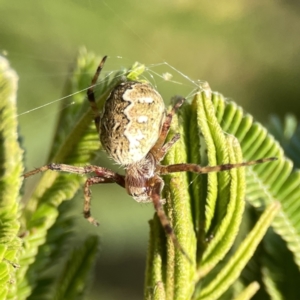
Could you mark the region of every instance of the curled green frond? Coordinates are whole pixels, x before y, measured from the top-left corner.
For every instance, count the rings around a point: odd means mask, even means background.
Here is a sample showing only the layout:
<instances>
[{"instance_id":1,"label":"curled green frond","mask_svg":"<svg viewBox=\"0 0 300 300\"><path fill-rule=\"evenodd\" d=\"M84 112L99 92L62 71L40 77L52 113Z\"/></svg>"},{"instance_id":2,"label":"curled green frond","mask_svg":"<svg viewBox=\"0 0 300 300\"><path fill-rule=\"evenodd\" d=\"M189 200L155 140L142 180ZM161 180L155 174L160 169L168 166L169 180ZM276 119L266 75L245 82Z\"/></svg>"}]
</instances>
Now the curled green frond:
<instances>
[{"instance_id":1,"label":"curled green frond","mask_svg":"<svg viewBox=\"0 0 300 300\"><path fill-rule=\"evenodd\" d=\"M201 263L201 269L197 276L202 277L216 265L226 254L232 245L237 234L241 221L242 215L244 210L245 184L244 171L243 168L233 169L229 172L208 173L207 197L201 200L206 204L202 204L205 208L205 215L203 220L200 220L200 224L205 224L206 228L204 230L207 235L212 232L213 236L202 256L198 258ZM237 142L233 136L226 136L219 125L215 116L215 112L210 98L206 97L206 93L202 92L201 98L200 94L196 96L192 104L197 109L198 123L198 135L202 132L208 152L208 161L209 165L217 165L227 163L237 163L242 161L242 155Z\"/></svg>"},{"instance_id":2,"label":"curled green frond","mask_svg":"<svg viewBox=\"0 0 300 300\"><path fill-rule=\"evenodd\" d=\"M196 256L196 265L188 264L188 260L179 260L182 255L170 241L166 242L166 250L160 254L162 258L166 257L166 262L156 269L160 275L159 280L165 277L164 286L166 293L166 299L198 299L214 297L216 299L229 288L232 283L239 277L243 269L252 256L278 209L278 204L260 231L259 238L250 241L247 236L243 243L248 243L249 251L243 252L242 256L236 253L231 260L231 270L223 273L224 266L220 265L221 260L230 258L229 252L234 244L240 228L245 205L245 200L248 196L246 186L245 168L237 168L229 171L210 173L206 175L180 173L164 176L165 181L166 211L181 245L192 259ZM196 94L191 104L187 102L178 112L179 118L174 118L169 136L169 138L177 132L181 133L181 139L170 149L163 163L168 164L190 162L198 164L202 161L211 166L229 163L233 164L243 161L242 150L237 140L229 130L240 130L240 135L245 134L249 131L262 130L267 137L265 129L260 125L253 123L252 119L246 117L245 128L240 128L239 123L243 121L244 116L242 111L229 104L218 94L211 94L209 87L204 87L204 90ZM153 258L155 240L159 239L163 242L162 238L152 232L149 253ZM215 268L225 276L217 282L216 276L206 276ZM152 289L157 281L147 271L148 284L152 282ZM251 143L255 144L256 140L249 138L245 147L255 148ZM263 170L268 168L268 163L254 168L251 172L255 174L259 167ZM252 159L266 157L262 155L261 157L248 157ZM152 270L149 266L151 262L148 260L148 270ZM190 281L197 285L189 285ZM222 99L216 103L216 99ZM263 199L268 198L264 194ZM260 174L257 174L261 181ZM215 287L210 290L211 286Z\"/></svg>"},{"instance_id":3,"label":"curled green frond","mask_svg":"<svg viewBox=\"0 0 300 300\"><path fill-rule=\"evenodd\" d=\"M279 203L275 203L266 208L266 209L255 226L245 239L240 245L236 252L229 260L228 262L222 269L218 274L208 285L203 287L199 295L194 299L208 300L219 299L219 298L239 276L242 271L249 260L253 255L259 243L262 239L277 213L280 207Z\"/></svg>"},{"instance_id":4,"label":"curled green frond","mask_svg":"<svg viewBox=\"0 0 300 300\"><path fill-rule=\"evenodd\" d=\"M165 250L165 239L163 230L160 225L160 223L157 216L155 215L153 220L149 220L150 230L150 237L149 241L147 262L146 271L145 285L144 290L144 295L145 299L153 299L153 296L156 292L156 287L159 286L159 293L162 293L162 289L165 296L165 287L163 283L165 280L165 268L162 261Z\"/></svg>"},{"instance_id":5,"label":"curled green frond","mask_svg":"<svg viewBox=\"0 0 300 300\"><path fill-rule=\"evenodd\" d=\"M291 161L284 157L283 150L273 136L267 134L267 130L260 124L254 121L250 115L242 113L242 109L232 102L226 102L223 97L219 95L215 95L213 99L214 105L216 109L222 107L222 111L218 111L218 119L224 131L236 136L240 143L242 148L244 158L248 160L274 156L279 158L277 162L260 165L247 169L246 175L247 183L246 195L249 202L256 207L263 207L278 200L281 204L281 209L274 221L272 225L274 229L287 243L289 249L293 252L296 264L300 267L300 224L297 212L300 211L300 191L299 187L300 183L300 174L299 170L293 170L293 165ZM231 115L237 116L233 123Z\"/></svg>"},{"instance_id":6,"label":"curled green frond","mask_svg":"<svg viewBox=\"0 0 300 300\"><path fill-rule=\"evenodd\" d=\"M0 299L9 299L15 298L15 274L16 270L19 265L19 259L22 242L18 235L20 224L18 220L19 210L19 191L22 183L22 179L21 175L23 171L23 152L19 144L17 132L17 117L16 102L17 84L18 78L15 72L10 67L8 62L5 58L0 56L0 149L0 240Z\"/></svg>"}]
</instances>

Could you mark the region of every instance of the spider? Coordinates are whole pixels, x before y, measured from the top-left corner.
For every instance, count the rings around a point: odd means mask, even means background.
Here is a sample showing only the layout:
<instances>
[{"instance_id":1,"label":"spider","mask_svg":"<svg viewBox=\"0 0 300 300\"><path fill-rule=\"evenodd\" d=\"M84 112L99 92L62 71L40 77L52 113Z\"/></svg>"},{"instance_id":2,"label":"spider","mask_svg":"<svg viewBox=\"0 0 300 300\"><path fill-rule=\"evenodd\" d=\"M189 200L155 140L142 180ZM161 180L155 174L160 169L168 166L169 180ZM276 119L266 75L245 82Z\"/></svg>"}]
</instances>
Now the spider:
<instances>
[{"instance_id":1,"label":"spider","mask_svg":"<svg viewBox=\"0 0 300 300\"><path fill-rule=\"evenodd\" d=\"M25 178L47 170L59 171L78 174L85 174L94 173L95 175L87 179L84 186L84 217L91 223L98 226L98 222L91 216L91 194L90 187L95 184L108 183L116 183L122 187L138 202L152 202L156 212L167 236L171 237L175 246L191 261L187 254L178 241L171 225L163 209L164 200L160 198L164 185L162 175L178 172L186 172L205 173L223 171L235 168L257 164L274 160L277 158L267 158L246 162L203 167L196 164L183 163L170 165L164 165L160 164L168 151L180 137L178 133L173 136L170 141L166 142L166 138L169 131L173 116L185 101L184 97L178 97L176 102L170 112L166 113L165 107L162 97L150 84L133 81L122 82L112 90L105 103L101 115L97 107L94 89L107 57L106 55L100 63L87 90L87 97L94 115L94 121L102 146L114 161L125 168L125 175L121 175L106 168L94 165L87 165L83 167L52 163L23 174Z\"/></svg>"}]
</instances>

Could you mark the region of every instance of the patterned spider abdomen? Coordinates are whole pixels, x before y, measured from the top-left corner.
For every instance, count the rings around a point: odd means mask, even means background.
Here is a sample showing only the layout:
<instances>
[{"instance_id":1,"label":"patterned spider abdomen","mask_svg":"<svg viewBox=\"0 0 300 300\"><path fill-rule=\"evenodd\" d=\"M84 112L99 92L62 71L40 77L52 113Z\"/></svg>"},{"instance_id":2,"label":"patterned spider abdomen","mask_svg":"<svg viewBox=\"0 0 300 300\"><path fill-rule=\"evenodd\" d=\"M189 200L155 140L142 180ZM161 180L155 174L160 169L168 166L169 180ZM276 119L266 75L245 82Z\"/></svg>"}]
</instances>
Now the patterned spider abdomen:
<instances>
[{"instance_id":1,"label":"patterned spider abdomen","mask_svg":"<svg viewBox=\"0 0 300 300\"><path fill-rule=\"evenodd\" d=\"M105 102L100 120L100 141L110 157L118 163L122 165L129 165L137 162L144 158L149 152L156 142L160 134L165 115L165 106L161 95L152 87L148 84L134 81L119 84L111 93Z\"/></svg>"}]
</instances>

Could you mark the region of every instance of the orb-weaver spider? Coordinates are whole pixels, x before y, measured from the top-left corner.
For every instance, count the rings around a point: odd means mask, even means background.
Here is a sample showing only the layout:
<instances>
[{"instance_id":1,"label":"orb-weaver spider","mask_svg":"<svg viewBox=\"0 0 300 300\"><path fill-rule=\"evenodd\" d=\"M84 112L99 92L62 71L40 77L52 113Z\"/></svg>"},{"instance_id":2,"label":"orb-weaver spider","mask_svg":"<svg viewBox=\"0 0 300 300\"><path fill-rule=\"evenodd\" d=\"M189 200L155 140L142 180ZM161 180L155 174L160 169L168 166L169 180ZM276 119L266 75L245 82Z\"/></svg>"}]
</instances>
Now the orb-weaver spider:
<instances>
[{"instance_id":1,"label":"orb-weaver spider","mask_svg":"<svg viewBox=\"0 0 300 300\"><path fill-rule=\"evenodd\" d=\"M95 175L87 179L84 186L84 216L91 224L98 225L97 221L90 215L91 197L90 186L95 184L108 183L116 183L122 187L138 202L152 202L166 234L170 236L176 247L190 260L185 251L178 241L171 225L164 211L161 193L165 183L160 176L176 172L186 172L205 173L223 171L244 166L248 166L275 160L277 158L267 158L234 164L227 164L203 167L196 164L183 163L170 165L160 165L161 162L168 151L181 136L176 133L170 141L166 142L166 138L169 131L173 115L185 101L184 97L179 97L170 112L166 113L162 97L150 84L133 81L123 82L114 88L105 102L102 114L98 110L95 99L94 88L107 57L105 56L99 65L87 91L87 96L94 115L94 120L102 145L110 157L125 168L125 175L121 175L106 168L94 165L88 165L83 167L52 163L24 174L25 178L47 170L51 170L79 174L95 173Z\"/></svg>"}]
</instances>

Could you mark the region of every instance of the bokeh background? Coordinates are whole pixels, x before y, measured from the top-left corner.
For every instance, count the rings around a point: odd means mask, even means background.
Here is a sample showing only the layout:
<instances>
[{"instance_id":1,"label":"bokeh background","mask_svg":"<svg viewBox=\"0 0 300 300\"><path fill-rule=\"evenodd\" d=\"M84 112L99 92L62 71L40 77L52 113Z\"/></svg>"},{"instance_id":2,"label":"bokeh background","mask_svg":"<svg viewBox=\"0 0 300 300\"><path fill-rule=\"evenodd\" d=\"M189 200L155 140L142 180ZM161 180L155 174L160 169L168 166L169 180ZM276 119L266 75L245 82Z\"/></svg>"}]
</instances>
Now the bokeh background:
<instances>
[{"instance_id":1,"label":"bokeh background","mask_svg":"<svg viewBox=\"0 0 300 300\"><path fill-rule=\"evenodd\" d=\"M262 1L256 0L238 1L154 0L150 1L136 0L75 0L53 1L16 0L12 1L0 0L0 52L7 55L13 68L19 73L18 109L20 114L59 99L71 65L80 45L100 55L110 55L105 70L116 70L123 66L129 66L136 61L150 65L166 61L191 78L208 81L213 90L221 92L227 97L234 100L262 123L267 123L270 114L277 114L282 117L289 112L300 118L300 2L294 0ZM101 248L94 278L94 283L87 299L142 299L144 271L148 234L148 220L153 216L153 208L149 205L138 205L117 186L106 185L93 187L93 214L101 223L100 228L94 228L84 221L81 214L82 192L74 199L74 215L78 222L75 229L80 240L87 234L99 234L101 238ZM26 154L26 165L29 170L44 164L48 154L59 109L59 100L50 105L19 116L20 129ZM181 91L181 87L177 85L162 92L166 100L176 91ZM187 95L192 84L185 85L182 77L182 94ZM99 163L113 167L100 152ZM27 194L33 189L35 178L27 182ZM164 71L172 73L172 69L166 67Z\"/></svg>"}]
</instances>

